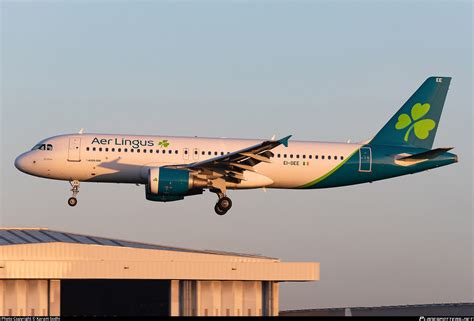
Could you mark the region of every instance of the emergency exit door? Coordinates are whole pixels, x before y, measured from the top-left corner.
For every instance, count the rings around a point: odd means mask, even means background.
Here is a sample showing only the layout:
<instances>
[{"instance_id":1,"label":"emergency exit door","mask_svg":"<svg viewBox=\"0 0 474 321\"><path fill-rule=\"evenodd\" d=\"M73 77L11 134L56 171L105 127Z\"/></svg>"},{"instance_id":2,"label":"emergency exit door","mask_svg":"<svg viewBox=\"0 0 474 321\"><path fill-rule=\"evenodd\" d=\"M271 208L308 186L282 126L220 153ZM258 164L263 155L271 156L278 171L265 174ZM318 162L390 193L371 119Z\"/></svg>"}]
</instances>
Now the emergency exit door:
<instances>
[{"instance_id":1,"label":"emergency exit door","mask_svg":"<svg viewBox=\"0 0 474 321\"><path fill-rule=\"evenodd\" d=\"M78 162L82 159L80 159L81 137L71 137L69 140L68 157L68 161L74 162Z\"/></svg>"},{"instance_id":2,"label":"emergency exit door","mask_svg":"<svg viewBox=\"0 0 474 321\"><path fill-rule=\"evenodd\" d=\"M194 148L193 153L193 155L194 161L198 161L199 159L199 150L198 148Z\"/></svg>"},{"instance_id":3,"label":"emergency exit door","mask_svg":"<svg viewBox=\"0 0 474 321\"><path fill-rule=\"evenodd\" d=\"M184 160L188 160L189 158L189 148L184 148L183 151L183 158Z\"/></svg>"}]
</instances>

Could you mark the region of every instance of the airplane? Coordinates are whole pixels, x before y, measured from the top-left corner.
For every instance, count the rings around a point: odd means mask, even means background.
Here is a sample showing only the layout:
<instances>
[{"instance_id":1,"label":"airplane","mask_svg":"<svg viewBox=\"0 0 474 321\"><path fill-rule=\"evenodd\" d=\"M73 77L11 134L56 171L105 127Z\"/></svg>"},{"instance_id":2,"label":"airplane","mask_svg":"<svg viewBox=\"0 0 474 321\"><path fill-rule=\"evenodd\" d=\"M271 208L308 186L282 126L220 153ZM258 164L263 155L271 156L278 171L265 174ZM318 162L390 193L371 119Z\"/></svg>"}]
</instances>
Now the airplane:
<instances>
[{"instance_id":1,"label":"airplane","mask_svg":"<svg viewBox=\"0 0 474 321\"><path fill-rule=\"evenodd\" d=\"M25 173L43 178L70 181L72 196L67 200L70 206L76 206L80 182L124 183L145 185L145 195L147 200L158 202L168 202L182 200L188 196L202 194L205 189L218 195L218 200L214 207L218 215L225 215L233 205L227 194L227 190L264 188L291 189L312 189L337 187L371 182L419 172L458 162L458 156L449 152L453 147L432 149L440 118L450 83L451 77L429 77L375 136L365 143L338 143L303 141L289 141L291 135L275 140L213 138L162 136L147 136L108 134L86 134L82 132L51 137L41 141L30 150L17 157L15 161L16 168Z\"/></svg>"}]
</instances>

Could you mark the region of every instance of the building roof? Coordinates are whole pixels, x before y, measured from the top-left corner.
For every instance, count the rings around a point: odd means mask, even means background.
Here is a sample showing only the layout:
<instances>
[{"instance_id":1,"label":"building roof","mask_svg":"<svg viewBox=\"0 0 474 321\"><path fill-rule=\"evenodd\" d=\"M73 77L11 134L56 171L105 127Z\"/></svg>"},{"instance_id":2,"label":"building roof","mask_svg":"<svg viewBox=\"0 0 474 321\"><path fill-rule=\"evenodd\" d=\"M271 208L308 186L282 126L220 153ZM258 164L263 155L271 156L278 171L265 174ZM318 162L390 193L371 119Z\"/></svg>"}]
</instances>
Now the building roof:
<instances>
[{"instance_id":1,"label":"building roof","mask_svg":"<svg viewBox=\"0 0 474 321\"><path fill-rule=\"evenodd\" d=\"M0 279L152 279L175 280L237 280L244 281L251 280L287 282L294 281L312 281L319 280L319 262L285 262L267 257L226 252L188 249L119 240L72 233L68 233L38 228L0 228Z\"/></svg>"},{"instance_id":2,"label":"building roof","mask_svg":"<svg viewBox=\"0 0 474 321\"><path fill-rule=\"evenodd\" d=\"M31 244L38 243L54 243L56 242L65 243L86 244L146 249L150 249L166 251L193 253L222 255L259 258L276 260L276 258L267 257L258 255L209 250L198 250L160 245L116 239L92 236L80 234L50 230L47 228L0 228L0 246L5 245Z\"/></svg>"},{"instance_id":3,"label":"building roof","mask_svg":"<svg viewBox=\"0 0 474 321\"><path fill-rule=\"evenodd\" d=\"M402 305L379 306L369 307L325 308L312 309L290 310L280 312L280 316L421 316L440 316L438 315L448 316L471 315L474 310L474 303L469 303L445 303Z\"/></svg>"}]
</instances>

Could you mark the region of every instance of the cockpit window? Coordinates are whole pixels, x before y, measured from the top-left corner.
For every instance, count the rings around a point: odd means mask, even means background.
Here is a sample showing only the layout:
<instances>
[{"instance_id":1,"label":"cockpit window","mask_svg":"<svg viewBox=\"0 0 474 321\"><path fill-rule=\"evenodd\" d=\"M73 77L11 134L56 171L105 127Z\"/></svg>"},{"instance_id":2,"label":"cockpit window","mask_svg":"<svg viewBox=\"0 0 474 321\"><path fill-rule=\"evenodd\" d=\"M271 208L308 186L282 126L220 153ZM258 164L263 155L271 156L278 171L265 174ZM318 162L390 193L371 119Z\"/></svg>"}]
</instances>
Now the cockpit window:
<instances>
[{"instance_id":1,"label":"cockpit window","mask_svg":"<svg viewBox=\"0 0 474 321\"><path fill-rule=\"evenodd\" d=\"M31 150L43 150L52 151L53 149L53 145L51 144L38 144L34 146Z\"/></svg>"},{"instance_id":2,"label":"cockpit window","mask_svg":"<svg viewBox=\"0 0 474 321\"><path fill-rule=\"evenodd\" d=\"M40 149L44 150L45 145L43 144L38 144L34 146L31 150L36 150Z\"/></svg>"}]
</instances>

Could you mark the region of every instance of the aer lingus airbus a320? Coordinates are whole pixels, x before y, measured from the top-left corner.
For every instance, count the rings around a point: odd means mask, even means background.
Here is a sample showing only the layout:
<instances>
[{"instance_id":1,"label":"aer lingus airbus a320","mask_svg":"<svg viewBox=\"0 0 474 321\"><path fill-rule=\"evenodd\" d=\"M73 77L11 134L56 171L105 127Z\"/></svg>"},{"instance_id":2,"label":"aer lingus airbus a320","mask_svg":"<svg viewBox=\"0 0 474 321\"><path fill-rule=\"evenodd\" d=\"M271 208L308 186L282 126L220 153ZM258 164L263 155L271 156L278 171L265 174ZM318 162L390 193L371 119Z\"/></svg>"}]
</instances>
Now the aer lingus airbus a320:
<instances>
[{"instance_id":1,"label":"aer lingus airbus a320","mask_svg":"<svg viewBox=\"0 0 474 321\"><path fill-rule=\"evenodd\" d=\"M15 165L20 171L39 177L70 181L72 196L68 201L69 206L76 206L80 182L98 182L144 184L146 199L159 202L177 201L191 195L202 194L206 188L219 196L215 208L216 214L223 215L231 208L232 202L227 196L227 189L273 188L286 189L311 189L337 187L370 182L423 171L457 162L457 155L448 152L451 148L432 148L451 78L447 77L429 77L377 134L370 141L362 143L338 143L299 141L289 141L290 136L275 140L211 138L163 136L144 136L113 134L67 134L44 139L15 160Z\"/></svg>"}]
</instances>

